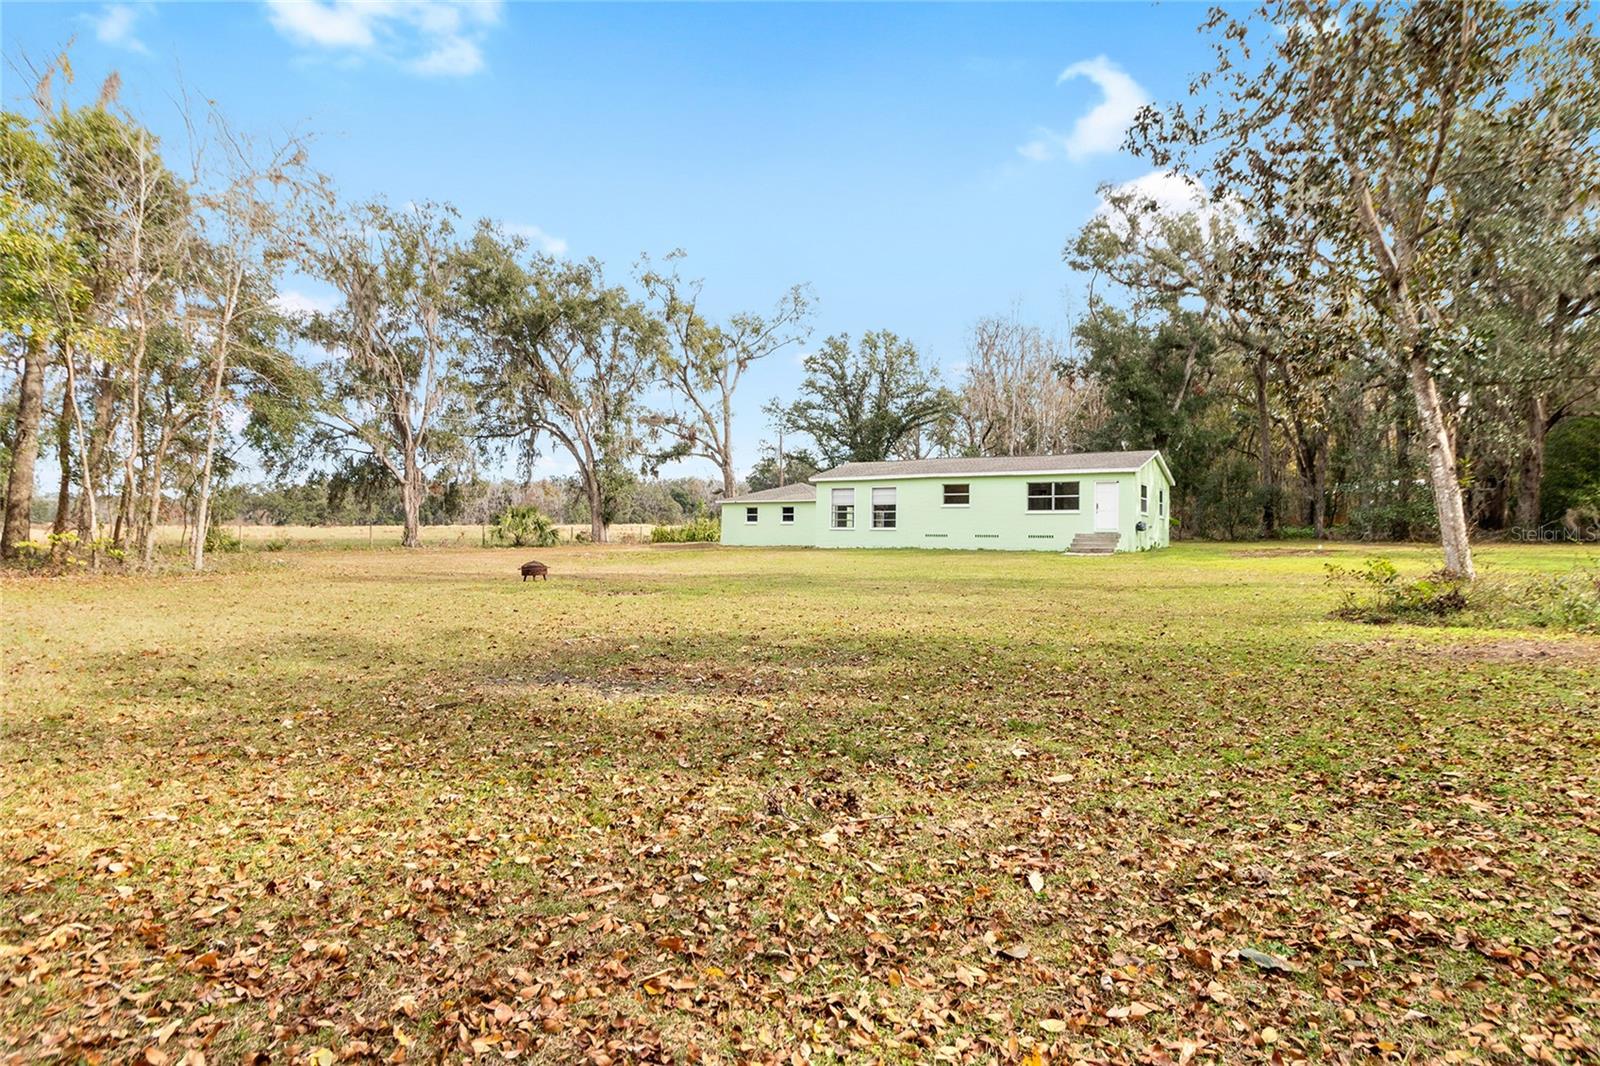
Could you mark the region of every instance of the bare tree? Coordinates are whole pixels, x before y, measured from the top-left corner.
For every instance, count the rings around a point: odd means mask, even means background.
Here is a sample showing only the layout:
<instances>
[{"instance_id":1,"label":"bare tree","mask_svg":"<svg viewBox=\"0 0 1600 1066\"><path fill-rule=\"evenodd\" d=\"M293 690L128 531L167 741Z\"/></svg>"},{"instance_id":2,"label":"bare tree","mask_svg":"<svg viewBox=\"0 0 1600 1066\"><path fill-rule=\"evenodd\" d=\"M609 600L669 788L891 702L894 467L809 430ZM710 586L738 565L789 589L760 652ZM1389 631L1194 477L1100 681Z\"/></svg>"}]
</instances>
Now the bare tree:
<instances>
[{"instance_id":1,"label":"bare tree","mask_svg":"<svg viewBox=\"0 0 1600 1066\"><path fill-rule=\"evenodd\" d=\"M733 402L742 377L752 364L790 346L801 343L810 335L811 295L807 287L797 284L782 295L770 314L738 313L719 324L708 319L700 309L702 281L684 281L675 267L684 254L679 250L668 256L669 270L657 271L644 262L639 279L665 326L668 344L662 347L658 373L678 409L650 415L649 424L670 434L678 444L671 454L699 456L716 463L722 475L725 496L735 496L738 482L733 447Z\"/></svg>"},{"instance_id":2,"label":"bare tree","mask_svg":"<svg viewBox=\"0 0 1600 1066\"><path fill-rule=\"evenodd\" d=\"M957 434L950 447L969 454L1014 456L1068 452L1076 448L1084 435L1096 428L1099 416L1098 389L1078 378L1062 340L1011 315L982 317L973 327L956 407Z\"/></svg>"},{"instance_id":3,"label":"bare tree","mask_svg":"<svg viewBox=\"0 0 1600 1066\"><path fill-rule=\"evenodd\" d=\"M306 170L306 139L294 134L274 143L262 143L237 133L215 108L207 118L217 156L217 189L197 197L198 217L206 241L196 279L196 313L191 317L202 333L196 340L210 350L210 364L205 402L204 437L194 512L195 535L190 546L191 566L203 570L219 426L228 398L229 366L241 355L260 354L263 324L277 318L274 288L296 245L303 241L295 223L307 197L320 190Z\"/></svg>"}]
</instances>

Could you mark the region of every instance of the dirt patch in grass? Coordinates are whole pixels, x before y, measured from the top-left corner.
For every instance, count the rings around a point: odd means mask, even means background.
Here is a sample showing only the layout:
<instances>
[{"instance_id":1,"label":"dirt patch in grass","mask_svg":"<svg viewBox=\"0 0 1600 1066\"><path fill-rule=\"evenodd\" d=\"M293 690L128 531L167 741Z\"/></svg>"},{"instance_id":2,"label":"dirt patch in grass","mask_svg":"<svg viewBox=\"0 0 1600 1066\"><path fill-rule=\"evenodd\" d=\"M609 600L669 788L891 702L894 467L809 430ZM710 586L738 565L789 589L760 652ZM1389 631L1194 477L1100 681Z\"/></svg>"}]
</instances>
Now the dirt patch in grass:
<instances>
[{"instance_id":1,"label":"dirt patch in grass","mask_svg":"<svg viewBox=\"0 0 1600 1066\"><path fill-rule=\"evenodd\" d=\"M1324 556L1328 554L1326 550L1318 548L1266 548L1262 549L1241 549L1230 551L1229 556L1237 558L1279 557Z\"/></svg>"},{"instance_id":2,"label":"dirt patch in grass","mask_svg":"<svg viewBox=\"0 0 1600 1066\"><path fill-rule=\"evenodd\" d=\"M1437 650L1455 662L1508 663L1525 663L1544 662L1590 664L1600 665L1600 640L1567 640L1553 641L1547 638L1511 638L1491 640L1477 640L1448 644Z\"/></svg>"}]
</instances>

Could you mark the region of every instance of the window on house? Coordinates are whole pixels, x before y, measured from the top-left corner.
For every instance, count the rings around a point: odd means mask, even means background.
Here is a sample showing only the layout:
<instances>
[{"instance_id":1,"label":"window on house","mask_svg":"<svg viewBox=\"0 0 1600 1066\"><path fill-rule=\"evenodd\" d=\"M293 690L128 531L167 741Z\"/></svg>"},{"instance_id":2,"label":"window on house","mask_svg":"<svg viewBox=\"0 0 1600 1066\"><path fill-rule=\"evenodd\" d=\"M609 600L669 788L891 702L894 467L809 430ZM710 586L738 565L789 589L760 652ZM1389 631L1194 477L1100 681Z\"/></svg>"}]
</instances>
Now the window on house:
<instances>
[{"instance_id":1,"label":"window on house","mask_svg":"<svg viewBox=\"0 0 1600 1066\"><path fill-rule=\"evenodd\" d=\"M747 523L752 524L757 523L758 519L758 507L750 506L745 509L746 515L745 519Z\"/></svg>"},{"instance_id":2,"label":"window on house","mask_svg":"<svg viewBox=\"0 0 1600 1066\"><path fill-rule=\"evenodd\" d=\"M781 511L780 520L782 524L793 524L795 520L795 510L794 506L782 506Z\"/></svg>"},{"instance_id":3,"label":"window on house","mask_svg":"<svg viewBox=\"0 0 1600 1066\"><path fill-rule=\"evenodd\" d=\"M848 529L853 528L854 518L854 489L846 488L834 488L831 495L832 505L832 529Z\"/></svg>"},{"instance_id":4,"label":"window on house","mask_svg":"<svg viewBox=\"0 0 1600 1066\"><path fill-rule=\"evenodd\" d=\"M874 529L896 529L897 512L895 488L872 488L872 524Z\"/></svg>"},{"instance_id":5,"label":"window on house","mask_svg":"<svg viewBox=\"0 0 1600 1066\"><path fill-rule=\"evenodd\" d=\"M1074 511L1079 510L1080 498L1080 483L1076 481L1064 482L1036 482L1027 484L1027 508L1029 512Z\"/></svg>"},{"instance_id":6,"label":"window on house","mask_svg":"<svg viewBox=\"0 0 1600 1066\"><path fill-rule=\"evenodd\" d=\"M1140 512L1147 515L1149 511L1149 498L1148 485L1140 485Z\"/></svg>"},{"instance_id":7,"label":"window on house","mask_svg":"<svg viewBox=\"0 0 1600 1066\"><path fill-rule=\"evenodd\" d=\"M1165 498L1164 487L1158 490L1158 514L1164 518L1166 514L1165 505Z\"/></svg>"},{"instance_id":8,"label":"window on house","mask_svg":"<svg viewBox=\"0 0 1600 1066\"><path fill-rule=\"evenodd\" d=\"M943 485L943 505L948 506L968 506L970 502L970 483L948 483Z\"/></svg>"}]
</instances>

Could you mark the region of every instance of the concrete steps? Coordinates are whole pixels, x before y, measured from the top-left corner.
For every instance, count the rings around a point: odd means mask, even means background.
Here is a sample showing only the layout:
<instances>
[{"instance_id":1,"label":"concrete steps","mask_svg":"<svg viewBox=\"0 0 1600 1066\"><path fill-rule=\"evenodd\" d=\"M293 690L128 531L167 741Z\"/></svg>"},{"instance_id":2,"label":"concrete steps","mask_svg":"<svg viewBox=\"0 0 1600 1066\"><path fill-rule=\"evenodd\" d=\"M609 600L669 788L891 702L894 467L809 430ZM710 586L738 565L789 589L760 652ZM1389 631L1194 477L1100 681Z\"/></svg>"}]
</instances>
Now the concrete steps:
<instances>
[{"instance_id":1,"label":"concrete steps","mask_svg":"<svg viewBox=\"0 0 1600 1066\"><path fill-rule=\"evenodd\" d=\"M1073 554L1098 555L1109 555L1114 553L1119 543L1120 534L1116 532L1091 532L1075 534L1069 550Z\"/></svg>"}]
</instances>

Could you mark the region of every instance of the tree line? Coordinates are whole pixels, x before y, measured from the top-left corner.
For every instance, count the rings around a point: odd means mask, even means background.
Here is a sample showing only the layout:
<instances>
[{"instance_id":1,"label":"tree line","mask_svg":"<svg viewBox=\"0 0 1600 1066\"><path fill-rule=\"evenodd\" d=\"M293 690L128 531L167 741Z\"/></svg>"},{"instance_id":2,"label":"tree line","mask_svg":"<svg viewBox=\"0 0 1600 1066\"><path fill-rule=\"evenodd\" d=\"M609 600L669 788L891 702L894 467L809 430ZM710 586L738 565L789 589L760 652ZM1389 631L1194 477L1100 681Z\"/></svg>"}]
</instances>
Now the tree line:
<instances>
[{"instance_id":1,"label":"tree line","mask_svg":"<svg viewBox=\"0 0 1600 1066\"><path fill-rule=\"evenodd\" d=\"M90 104L67 103L65 58L38 73L33 115L4 114L1 336L17 371L8 393L5 552L27 537L37 452L53 446L61 473L53 530L149 563L164 507L203 531L246 449L279 481L389 499L412 546L423 520L490 461L563 454L596 542L666 461L696 457L716 467L720 496L792 481L841 461L1158 447L1175 470L1174 512L1182 535L1277 535L1291 528L1378 538L1438 535L1448 569L1471 575L1470 531L1600 518L1600 227L1597 48L1588 7L1550 3L1347 3L1342 0L1273 0L1245 16L1217 11L1204 24L1218 55L1182 103L1143 111L1127 145L1156 168L1149 180L1104 189L1102 208L1066 243L1063 259L1089 281L1077 317L1057 330L1002 313L975 322L953 382L907 337L882 329L809 343L815 303L808 286L793 285L761 313L710 315L680 253L641 261L620 281L599 262L548 256L493 220L467 222L447 203L345 202L311 163L311 138L293 133L267 143L238 133L215 108L184 116L188 141L169 152L119 103L115 77ZM804 382L790 399L765 406L770 438L754 458L735 454L735 416L752 365L804 345ZM337 297L324 309L293 308L282 298L290 280L313 279ZM195 536L190 562L204 566L204 536Z\"/></svg>"}]
</instances>

